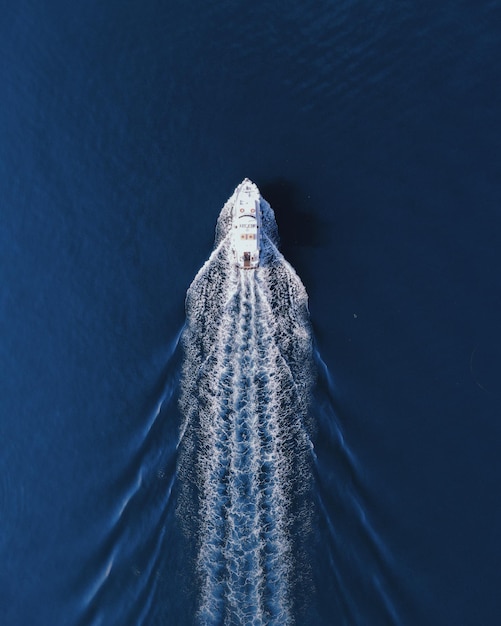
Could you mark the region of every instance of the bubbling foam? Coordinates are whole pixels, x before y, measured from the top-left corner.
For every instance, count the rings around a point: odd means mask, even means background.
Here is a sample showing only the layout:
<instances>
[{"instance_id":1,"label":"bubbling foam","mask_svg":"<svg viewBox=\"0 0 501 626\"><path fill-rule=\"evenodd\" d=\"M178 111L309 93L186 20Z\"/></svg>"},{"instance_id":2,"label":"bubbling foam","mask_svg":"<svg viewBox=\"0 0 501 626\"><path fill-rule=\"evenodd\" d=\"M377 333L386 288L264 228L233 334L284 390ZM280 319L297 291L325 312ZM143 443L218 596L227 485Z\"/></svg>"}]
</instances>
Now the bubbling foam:
<instances>
[{"instance_id":1,"label":"bubbling foam","mask_svg":"<svg viewBox=\"0 0 501 626\"><path fill-rule=\"evenodd\" d=\"M198 622L204 624L286 625L294 623L292 597L298 567L294 538L300 526L304 532L307 526L306 501L311 478L311 444L306 422L312 378L312 341L305 289L294 270L277 249L278 233L272 208L261 198L262 242L260 267L254 270L242 270L233 263L229 235L234 194L221 210L216 229L215 248L189 288L186 299L187 322L182 340L185 354L182 374L180 404L183 416L178 470L181 480L180 519L196 543L196 571L198 579Z\"/></svg>"}]
</instances>

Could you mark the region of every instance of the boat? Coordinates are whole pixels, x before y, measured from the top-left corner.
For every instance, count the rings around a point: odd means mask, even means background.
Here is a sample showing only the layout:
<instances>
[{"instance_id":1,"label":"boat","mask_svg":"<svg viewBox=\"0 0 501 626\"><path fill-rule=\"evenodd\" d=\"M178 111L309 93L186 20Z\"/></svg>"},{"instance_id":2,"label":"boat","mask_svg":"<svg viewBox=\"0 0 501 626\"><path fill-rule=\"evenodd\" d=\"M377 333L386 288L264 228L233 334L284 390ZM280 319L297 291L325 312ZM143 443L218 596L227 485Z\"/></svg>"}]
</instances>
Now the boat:
<instances>
[{"instance_id":1,"label":"boat","mask_svg":"<svg viewBox=\"0 0 501 626\"><path fill-rule=\"evenodd\" d=\"M258 187L246 177L235 190L235 199L232 210L231 239L232 252L237 266L244 269L255 269L259 266L261 237L261 215L260 200L261 196Z\"/></svg>"}]
</instances>

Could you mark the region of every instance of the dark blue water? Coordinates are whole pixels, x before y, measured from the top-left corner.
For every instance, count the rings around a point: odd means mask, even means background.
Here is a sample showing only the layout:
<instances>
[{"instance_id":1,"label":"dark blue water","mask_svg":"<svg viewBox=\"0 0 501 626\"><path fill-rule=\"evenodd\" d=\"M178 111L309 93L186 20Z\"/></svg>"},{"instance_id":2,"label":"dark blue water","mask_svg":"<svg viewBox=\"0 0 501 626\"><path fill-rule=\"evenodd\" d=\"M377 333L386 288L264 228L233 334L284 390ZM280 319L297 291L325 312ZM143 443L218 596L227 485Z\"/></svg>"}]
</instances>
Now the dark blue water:
<instances>
[{"instance_id":1,"label":"dark blue water","mask_svg":"<svg viewBox=\"0 0 501 626\"><path fill-rule=\"evenodd\" d=\"M4 626L193 624L199 603L192 552L186 549L179 517L178 442L182 419L178 405L182 355L178 340L185 321L184 298L190 283L212 249L214 228L221 208L243 176L253 178L275 211L283 252L306 286L315 341L317 378L310 413L316 429L312 437L313 513L306 560L299 560L308 592L291 599L298 625L496 625L501 613L499 586L501 350L500 309L501 84L497 67L501 52L501 5L497 2L253 2L179 3L147 1L66 3L20 0L4 3L0 23L0 464L0 623Z\"/></svg>"}]
</instances>

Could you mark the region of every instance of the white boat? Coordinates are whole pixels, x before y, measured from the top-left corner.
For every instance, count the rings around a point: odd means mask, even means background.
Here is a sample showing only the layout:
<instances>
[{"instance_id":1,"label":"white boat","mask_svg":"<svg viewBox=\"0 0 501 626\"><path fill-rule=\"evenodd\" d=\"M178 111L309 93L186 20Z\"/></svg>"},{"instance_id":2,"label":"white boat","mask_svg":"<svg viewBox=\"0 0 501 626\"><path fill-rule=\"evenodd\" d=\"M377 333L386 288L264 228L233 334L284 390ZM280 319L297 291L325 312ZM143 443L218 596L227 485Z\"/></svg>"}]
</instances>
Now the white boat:
<instances>
[{"instance_id":1,"label":"white boat","mask_svg":"<svg viewBox=\"0 0 501 626\"><path fill-rule=\"evenodd\" d=\"M235 199L232 211L232 222L231 231L232 249L237 266L246 269L256 269L259 265L261 234L261 224L260 193L258 187L246 177L235 191Z\"/></svg>"}]
</instances>

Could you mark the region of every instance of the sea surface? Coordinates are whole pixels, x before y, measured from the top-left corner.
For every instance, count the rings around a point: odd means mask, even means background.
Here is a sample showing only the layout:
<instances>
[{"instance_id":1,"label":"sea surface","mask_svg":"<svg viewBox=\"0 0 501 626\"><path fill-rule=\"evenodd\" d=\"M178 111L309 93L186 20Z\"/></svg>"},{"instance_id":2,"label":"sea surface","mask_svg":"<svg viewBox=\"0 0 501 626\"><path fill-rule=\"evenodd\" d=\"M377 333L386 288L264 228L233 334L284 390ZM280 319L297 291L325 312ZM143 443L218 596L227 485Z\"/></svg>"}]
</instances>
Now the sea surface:
<instances>
[{"instance_id":1,"label":"sea surface","mask_svg":"<svg viewBox=\"0 0 501 626\"><path fill-rule=\"evenodd\" d=\"M501 616L501 453L501 77L501 5L500 1L386 2L315 0L229 2L5 0L0 14L0 626L155 626L291 624L298 626L495 626ZM230 268L221 227L225 204L244 176L254 180L266 201L269 268L249 273Z\"/></svg>"}]
</instances>

